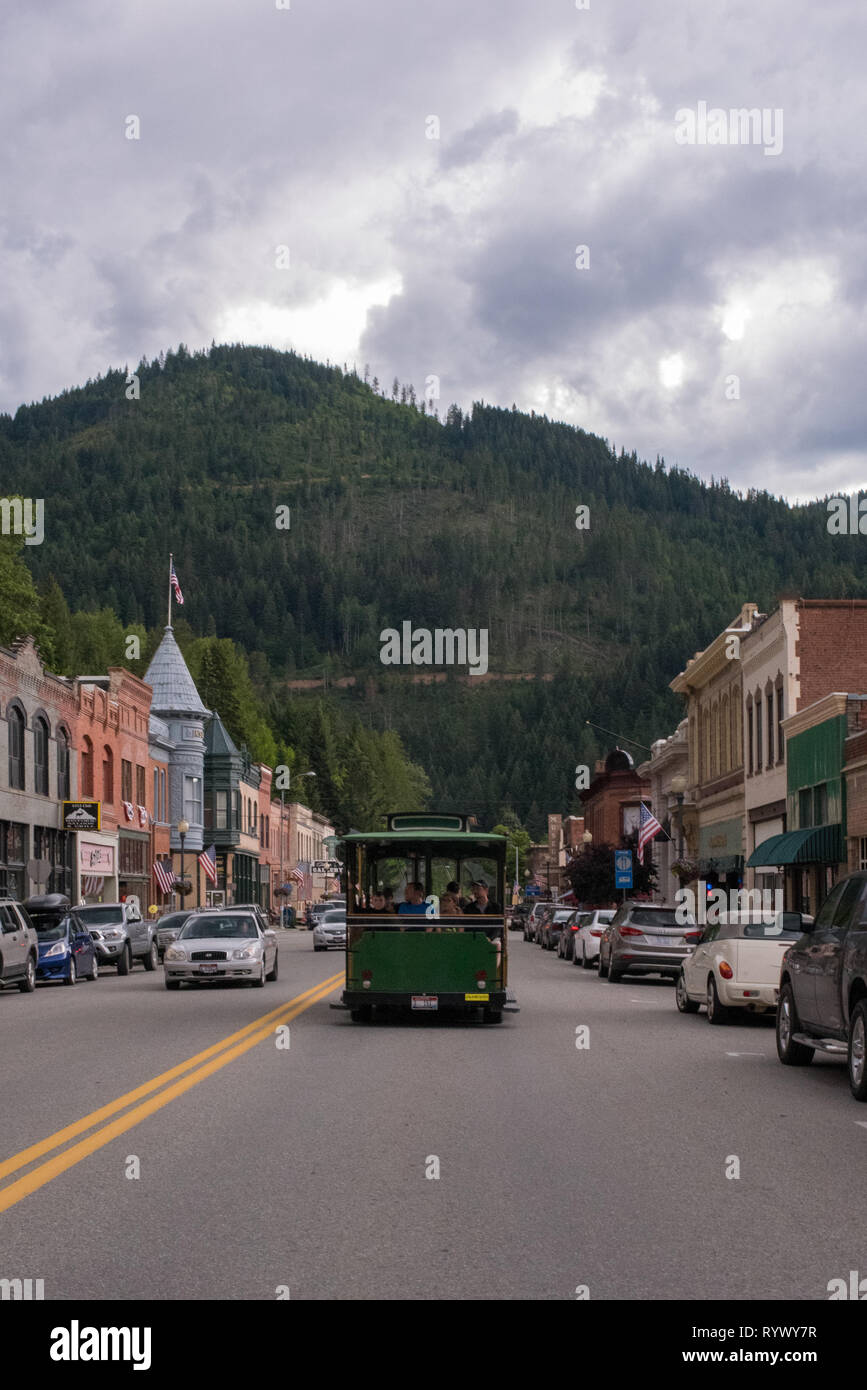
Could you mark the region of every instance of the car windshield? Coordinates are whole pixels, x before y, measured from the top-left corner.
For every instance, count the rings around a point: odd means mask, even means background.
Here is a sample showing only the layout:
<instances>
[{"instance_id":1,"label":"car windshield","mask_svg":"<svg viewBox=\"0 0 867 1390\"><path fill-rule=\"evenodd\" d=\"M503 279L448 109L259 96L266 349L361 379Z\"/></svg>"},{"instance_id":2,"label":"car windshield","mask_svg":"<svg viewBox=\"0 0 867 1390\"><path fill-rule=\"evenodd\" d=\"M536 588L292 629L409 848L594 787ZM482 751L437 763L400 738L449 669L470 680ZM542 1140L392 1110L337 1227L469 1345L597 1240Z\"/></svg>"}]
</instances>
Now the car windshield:
<instances>
[{"instance_id":1,"label":"car windshield","mask_svg":"<svg viewBox=\"0 0 867 1390\"><path fill-rule=\"evenodd\" d=\"M70 920L67 916L58 922L55 914L54 918L36 916L31 913L32 920L37 932L39 941L44 942L65 939Z\"/></svg>"},{"instance_id":2,"label":"car windshield","mask_svg":"<svg viewBox=\"0 0 867 1390\"><path fill-rule=\"evenodd\" d=\"M613 910L611 911L601 911L596 914L597 921L601 923L608 923L612 921L614 914Z\"/></svg>"},{"instance_id":3,"label":"car windshield","mask_svg":"<svg viewBox=\"0 0 867 1390\"><path fill-rule=\"evenodd\" d=\"M252 918L244 917L221 916L215 915L190 917L180 931L178 939L185 939L259 938L259 929Z\"/></svg>"},{"instance_id":4,"label":"car windshield","mask_svg":"<svg viewBox=\"0 0 867 1390\"><path fill-rule=\"evenodd\" d=\"M189 913L175 913L168 914L158 920L157 927L161 930L166 928L179 929L191 914Z\"/></svg>"},{"instance_id":5,"label":"car windshield","mask_svg":"<svg viewBox=\"0 0 867 1390\"><path fill-rule=\"evenodd\" d=\"M338 912L329 912L323 915L323 925L329 925L340 924L345 926L346 920L346 915L344 911Z\"/></svg>"},{"instance_id":6,"label":"car windshield","mask_svg":"<svg viewBox=\"0 0 867 1390\"><path fill-rule=\"evenodd\" d=\"M123 925L124 921L122 906L99 906L77 909L77 915L88 928L101 927L112 925Z\"/></svg>"}]
</instances>

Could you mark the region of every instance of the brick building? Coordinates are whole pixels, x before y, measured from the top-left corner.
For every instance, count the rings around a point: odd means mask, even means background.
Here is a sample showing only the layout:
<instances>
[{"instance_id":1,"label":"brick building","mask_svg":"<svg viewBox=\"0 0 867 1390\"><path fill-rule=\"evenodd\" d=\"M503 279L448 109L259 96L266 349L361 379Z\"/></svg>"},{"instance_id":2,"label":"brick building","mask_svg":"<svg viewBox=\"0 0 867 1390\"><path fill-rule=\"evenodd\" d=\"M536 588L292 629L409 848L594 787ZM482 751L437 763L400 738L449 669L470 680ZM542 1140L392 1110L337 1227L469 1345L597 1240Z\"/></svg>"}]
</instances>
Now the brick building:
<instances>
[{"instance_id":1,"label":"brick building","mask_svg":"<svg viewBox=\"0 0 867 1390\"><path fill-rule=\"evenodd\" d=\"M651 787L650 782L639 774L629 753L619 748L614 748L603 761L596 762L593 779L588 788L580 793L584 814L584 826L591 834L594 842L619 846L622 840L638 829L641 800L649 803Z\"/></svg>"}]
</instances>

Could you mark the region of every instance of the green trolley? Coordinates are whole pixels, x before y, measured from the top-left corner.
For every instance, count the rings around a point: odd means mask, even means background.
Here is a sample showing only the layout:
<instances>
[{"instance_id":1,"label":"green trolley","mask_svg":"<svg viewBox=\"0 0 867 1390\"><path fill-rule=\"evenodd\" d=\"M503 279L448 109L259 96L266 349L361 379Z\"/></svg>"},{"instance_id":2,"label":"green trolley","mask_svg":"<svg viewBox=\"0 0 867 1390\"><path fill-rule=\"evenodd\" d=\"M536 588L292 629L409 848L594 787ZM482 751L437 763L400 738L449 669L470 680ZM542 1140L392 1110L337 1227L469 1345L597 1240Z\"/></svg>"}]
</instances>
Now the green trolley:
<instances>
[{"instance_id":1,"label":"green trolley","mask_svg":"<svg viewBox=\"0 0 867 1390\"><path fill-rule=\"evenodd\" d=\"M507 936L504 913L506 838L472 829L472 818L462 814L432 813L389 813L385 830L341 836L344 851L347 891L346 980L340 1007L348 1009L354 1022L370 1021L375 1011L405 1009L422 1013L471 1011L487 1023L501 1023L504 1011L518 1011L507 985Z\"/></svg>"}]
</instances>

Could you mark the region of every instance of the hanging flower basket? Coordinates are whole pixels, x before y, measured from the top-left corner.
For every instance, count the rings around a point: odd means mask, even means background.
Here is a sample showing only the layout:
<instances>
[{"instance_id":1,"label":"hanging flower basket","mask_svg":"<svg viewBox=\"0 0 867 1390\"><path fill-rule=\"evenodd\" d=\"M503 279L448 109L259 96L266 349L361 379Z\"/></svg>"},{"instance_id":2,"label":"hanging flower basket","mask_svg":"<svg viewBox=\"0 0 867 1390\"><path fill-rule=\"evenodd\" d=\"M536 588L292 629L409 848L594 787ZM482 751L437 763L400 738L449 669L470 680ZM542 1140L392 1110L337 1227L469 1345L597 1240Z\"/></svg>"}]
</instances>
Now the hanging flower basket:
<instances>
[{"instance_id":1,"label":"hanging flower basket","mask_svg":"<svg viewBox=\"0 0 867 1390\"><path fill-rule=\"evenodd\" d=\"M700 869L698 864L692 861L684 860L680 860L673 863L670 867L670 871L683 883L700 877Z\"/></svg>"},{"instance_id":2,"label":"hanging flower basket","mask_svg":"<svg viewBox=\"0 0 867 1390\"><path fill-rule=\"evenodd\" d=\"M183 896L192 892L192 882L188 879L175 879L173 886L173 891Z\"/></svg>"}]
</instances>

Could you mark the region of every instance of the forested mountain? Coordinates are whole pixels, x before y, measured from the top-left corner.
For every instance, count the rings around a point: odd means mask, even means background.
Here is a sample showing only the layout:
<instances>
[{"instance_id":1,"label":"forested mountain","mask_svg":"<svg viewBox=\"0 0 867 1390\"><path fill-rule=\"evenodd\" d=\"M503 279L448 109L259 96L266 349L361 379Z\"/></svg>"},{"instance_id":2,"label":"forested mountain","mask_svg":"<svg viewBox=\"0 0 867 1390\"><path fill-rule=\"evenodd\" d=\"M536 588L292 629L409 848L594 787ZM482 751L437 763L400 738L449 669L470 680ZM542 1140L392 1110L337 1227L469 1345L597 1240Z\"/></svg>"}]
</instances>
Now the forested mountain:
<instances>
[{"instance_id":1,"label":"forested mountain","mask_svg":"<svg viewBox=\"0 0 867 1390\"><path fill-rule=\"evenodd\" d=\"M230 638L245 651L268 726L277 741L312 739L309 709L343 706L359 728L395 731L432 780L432 803L476 809L490 823L510 804L538 836L544 811L575 805L574 766L592 760L610 741L586 728L586 718L646 743L673 730L682 710L666 686L686 660L750 599L767 609L782 591L829 597L867 596L862 537L829 536L825 504L793 508L761 491L741 497L724 482L704 484L686 472L613 452L605 440L541 417L479 404L468 415L453 407L438 419L396 382L386 397L355 373L268 349L225 346L191 356L184 347L135 368L141 399L128 399L127 371L118 371L0 419L0 485L5 494L45 498L45 541L24 554L46 602L52 575L73 611L113 610L123 631L158 634L165 615L168 550L174 551L191 636ZM529 672L534 681L412 685L407 672L380 664L380 631L407 621L424 628L488 628L491 673ZM316 698L285 694L286 677L359 676L353 688ZM575 527L578 506L589 507L588 528ZM290 508L288 530L275 525L279 507Z\"/></svg>"}]
</instances>

